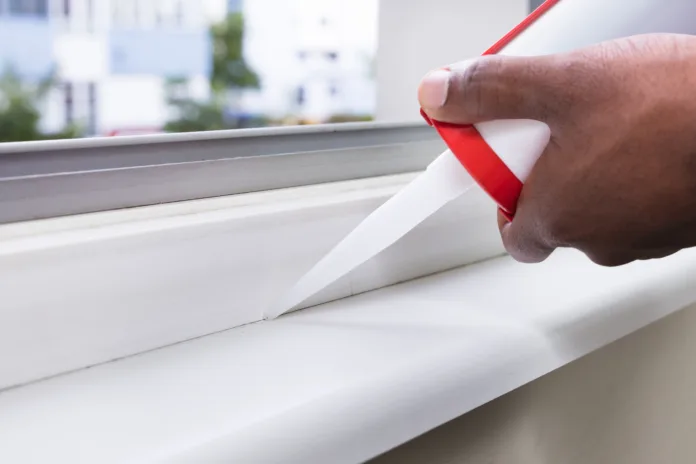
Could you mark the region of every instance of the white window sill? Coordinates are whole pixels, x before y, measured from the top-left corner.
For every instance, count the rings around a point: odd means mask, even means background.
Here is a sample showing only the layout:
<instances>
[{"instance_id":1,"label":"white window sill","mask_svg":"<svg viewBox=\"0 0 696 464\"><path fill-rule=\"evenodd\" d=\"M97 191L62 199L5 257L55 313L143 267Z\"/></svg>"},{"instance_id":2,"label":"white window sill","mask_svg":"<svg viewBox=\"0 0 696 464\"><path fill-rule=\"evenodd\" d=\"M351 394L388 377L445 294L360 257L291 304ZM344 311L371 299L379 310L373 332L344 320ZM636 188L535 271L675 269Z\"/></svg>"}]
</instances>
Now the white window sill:
<instances>
[{"instance_id":1,"label":"white window sill","mask_svg":"<svg viewBox=\"0 0 696 464\"><path fill-rule=\"evenodd\" d=\"M6 388L188 340L261 320L265 309L375 208L409 182L416 174L404 174L130 209L0 226L0 390ZM306 302L306 306L337 299L500 255L502 251L495 227L495 210L481 192L453 202L404 237L401 241Z\"/></svg>"},{"instance_id":2,"label":"white window sill","mask_svg":"<svg viewBox=\"0 0 696 464\"><path fill-rule=\"evenodd\" d=\"M268 322L262 322L7 391L0 395L0 462L52 462L91 463L154 462L355 463L369 459L696 301L696 252L688 251L664 260L611 269L596 267L576 253L565 251L541 265L525 266L500 258L319 306Z\"/></svg>"}]
</instances>

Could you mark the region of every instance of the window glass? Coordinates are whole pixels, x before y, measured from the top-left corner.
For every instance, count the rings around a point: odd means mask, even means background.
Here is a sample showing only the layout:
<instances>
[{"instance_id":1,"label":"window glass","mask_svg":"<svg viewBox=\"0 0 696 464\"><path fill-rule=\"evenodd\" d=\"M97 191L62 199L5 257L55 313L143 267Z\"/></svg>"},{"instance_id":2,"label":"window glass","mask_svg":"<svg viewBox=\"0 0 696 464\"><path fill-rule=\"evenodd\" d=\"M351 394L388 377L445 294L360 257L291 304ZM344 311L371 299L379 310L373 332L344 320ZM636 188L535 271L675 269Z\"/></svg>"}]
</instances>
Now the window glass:
<instances>
[{"instance_id":1,"label":"window glass","mask_svg":"<svg viewBox=\"0 0 696 464\"><path fill-rule=\"evenodd\" d=\"M414 122L421 121L415 96L419 80L430 69L478 55L541 3L541 0L315 0L0 0L0 142L80 137L94 137L364 121Z\"/></svg>"},{"instance_id":2,"label":"window glass","mask_svg":"<svg viewBox=\"0 0 696 464\"><path fill-rule=\"evenodd\" d=\"M110 136L368 120L374 119L376 102L375 57L377 46L378 0L149 0L0 0L0 141L32 140L74 137Z\"/></svg>"},{"instance_id":3,"label":"window glass","mask_svg":"<svg viewBox=\"0 0 696 464\"><path fill-rule=\"evenodd\" d=\"M47 14L47 0L9 0L9 6L8 10L10 14L15 15L44 16Z\"/></svg>"}]
</instances>

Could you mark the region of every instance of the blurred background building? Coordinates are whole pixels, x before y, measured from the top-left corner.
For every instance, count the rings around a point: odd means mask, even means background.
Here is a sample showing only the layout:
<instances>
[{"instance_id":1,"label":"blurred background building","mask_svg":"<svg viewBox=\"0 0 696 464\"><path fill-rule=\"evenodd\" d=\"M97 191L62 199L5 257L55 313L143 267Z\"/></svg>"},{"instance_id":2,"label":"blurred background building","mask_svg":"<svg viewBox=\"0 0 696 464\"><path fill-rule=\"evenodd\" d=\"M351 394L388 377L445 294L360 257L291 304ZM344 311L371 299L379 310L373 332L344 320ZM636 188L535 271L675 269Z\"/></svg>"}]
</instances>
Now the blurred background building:
<instances>
[{"instance_id":1,"label":"blurred background building","mask_svg":"<svg viewBox=\"0 0 696 464\"><path fill-rule=\"evenodd\" d=\"M0 132L0 139L114 135L168 131L203 130L268 125L371 119L375 106L374 58L376 49L377 0L356 0L349 3L333 0L0 0L0 131L8 131L18 124L9 122L37 118L35 135L4 136Z\"/></svg>"},{"instance_id":2,"label":"blurred background building","mask_svg":"<svg viewBox=\"0 0 696 464\"><path fill-rule=\"evenodd\" d=\"M377 44L377 0L355 0L349 3L338 0L302 0L296 1L260 0L244 0L243 7L246 28L244 52L250 66L258 73L262 86L258 91L247 91L241 101L241 107L253 112L266 114L273 118L280 118L289 115L308 122L322 122L332 119L358 119L372 116L375 108L375 82L374 63ZM239 8L241 0L232 0L233 5Z\"/></svg>"}]
</instances>

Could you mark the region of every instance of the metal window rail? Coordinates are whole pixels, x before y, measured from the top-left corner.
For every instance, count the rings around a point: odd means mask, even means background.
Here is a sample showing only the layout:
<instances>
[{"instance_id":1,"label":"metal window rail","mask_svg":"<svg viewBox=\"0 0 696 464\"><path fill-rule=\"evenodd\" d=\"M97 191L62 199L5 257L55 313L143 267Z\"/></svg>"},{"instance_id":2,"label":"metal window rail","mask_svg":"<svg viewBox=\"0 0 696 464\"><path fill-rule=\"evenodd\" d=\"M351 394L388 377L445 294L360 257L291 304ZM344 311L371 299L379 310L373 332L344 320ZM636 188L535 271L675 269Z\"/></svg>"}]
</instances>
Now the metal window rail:
<instances>
[{"instance_id":1,"label":"metal window rail","mask_svg":"<svg viewBox=\"0 0 696 464\"><path fill-rule=\"evenodd\" d=\"M444 147L436 132L424 124L349 123L334 125L270 128L181 134L0 144L0 223L5 223L149 205L337 181L417 171L423 169Z\"/></svg>"}]
</instances>

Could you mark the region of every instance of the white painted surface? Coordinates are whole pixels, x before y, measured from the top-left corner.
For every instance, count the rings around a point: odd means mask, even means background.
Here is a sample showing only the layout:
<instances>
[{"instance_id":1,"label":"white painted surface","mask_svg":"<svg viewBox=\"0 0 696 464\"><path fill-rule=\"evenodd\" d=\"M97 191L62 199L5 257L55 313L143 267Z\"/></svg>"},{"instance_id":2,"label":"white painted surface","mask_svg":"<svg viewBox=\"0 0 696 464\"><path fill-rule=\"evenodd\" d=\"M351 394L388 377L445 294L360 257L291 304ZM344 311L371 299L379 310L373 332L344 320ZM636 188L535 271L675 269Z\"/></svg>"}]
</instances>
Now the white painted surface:
<instances>
[{"instance_id":1,"label":"white painted surface","mask_svg":"<svg viewBox=\"0 0 696 464\"><path fill-rule=\"evenodd\" d=\"M502 258L357 296L293 314L5 392L0 395L0 462L133 463L137 462L342 463L359 463L433 428L696 301L692 277L696 271L696 253L692 250L661 261L643 262L615 269L597 267L576 252L559 252L542 265L524 265Z\"/></svg>"},{"instance_id":2,"label":"white painted surface","mask_svg":"<svg viewBox=\"0 0 696 464\"><path fill-rule=\"evenodd\" d=\"M398 176L265 192L0 227L0 293L3 302L0 312L0 388L83 367L261 320L264 310L373 210L407 183L413 175ZM408 234L404 239L304 303L306 307L481 260L503 252L495 225L495 211L483 194L472 194L455 201Z\"/></svg>"},{"instance_id":3,"label":"white painted surface","mask_svg":"<svg viewBox=\"0 0 696 464\"><path fill-rule=\"evenodd\" d=\"M417 90L420 80L430 70L478 56L524 18L529 10L529 0L499 0L491 1L469 0L380 0L377 64L377 119L387 121L414 121L421 120L417 98Z\"/></svg>"}]
</instances>

